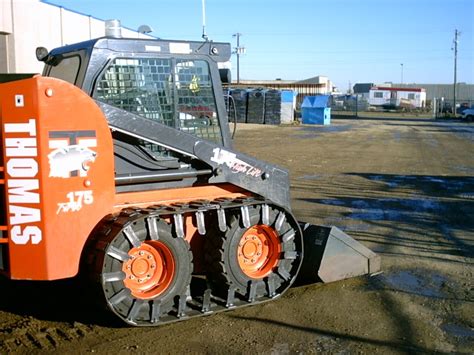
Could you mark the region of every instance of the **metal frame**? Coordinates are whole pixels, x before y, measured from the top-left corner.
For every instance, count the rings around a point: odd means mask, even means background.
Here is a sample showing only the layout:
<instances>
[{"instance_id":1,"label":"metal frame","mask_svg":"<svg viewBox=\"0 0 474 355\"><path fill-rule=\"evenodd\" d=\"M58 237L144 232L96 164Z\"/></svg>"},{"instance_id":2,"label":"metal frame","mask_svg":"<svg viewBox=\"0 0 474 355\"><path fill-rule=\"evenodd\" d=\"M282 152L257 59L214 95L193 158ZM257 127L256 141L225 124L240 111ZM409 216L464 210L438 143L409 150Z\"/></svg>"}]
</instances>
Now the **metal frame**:
<instances>
[{"instance_id":1,"label":"metal frame","mask_svg":"<svg viewBox=\"0 0 474 355\"><path fill-rule=\"evenodd\" d=\"M175 175L168 172L149 174L137 174L136 183L144 182L143 186L134 185L128 188L122 185L125 181L131 182L134 177L131 173L128 177L121 175L120 191L135 190L149 190L151 185L174 176L178 180L182 178L191 178L189 183L194 184L194 178L202 174L213 173L208 175L208 183L230 183L267 198L281 206L290 207L289 186L289 176L287 171L274 165L263 162L232 150L232 144L229 130L227 114L223 95L216 94L223 92L217 63L229 60L231 53L230 44L226 43L178 41L150 40L107 38L97 39L55 49L49 55L58 59L79 53L83 56L83 65L79 71L76 84L92 97L98 79L114 58L125 58L139 55L143 57L187 59L192 60L203 60L208 62L222 138L223 145L217 144L146 118L120 109L102 102L96 101L107 119L112 130L164 147L180 154L193 162L194 173L188 167L185 174L175 170ZM47 75L51 69L47 66L43 72Z\"/></svg>"},{"instance_id":2,"label":"metal frame","mask_svg":"<svg viewBox=\"0 0 474 355\"><path fill-rule=\"evenodd\" d=\"M114 58L140 54L145 57L176 58L197 59L207 61L209 65L214 94L223 92L219 70L215 63L229 61L231 54L230 44L210 41L202 42L192 41L134 39L104 37L54 49L48 54L52 57L60 58L63 56L80 55L82 64L76 79L75 85L79 87L92 97L96 81ZM232 148L232 142L229 132L228 119L224 101L222 95L215 95L216 108L222 133L223 147ZM43 74L49 76L51 65L46 65ZM188 49L190 53L183 53Z\"/></svg>"}]
</instances>

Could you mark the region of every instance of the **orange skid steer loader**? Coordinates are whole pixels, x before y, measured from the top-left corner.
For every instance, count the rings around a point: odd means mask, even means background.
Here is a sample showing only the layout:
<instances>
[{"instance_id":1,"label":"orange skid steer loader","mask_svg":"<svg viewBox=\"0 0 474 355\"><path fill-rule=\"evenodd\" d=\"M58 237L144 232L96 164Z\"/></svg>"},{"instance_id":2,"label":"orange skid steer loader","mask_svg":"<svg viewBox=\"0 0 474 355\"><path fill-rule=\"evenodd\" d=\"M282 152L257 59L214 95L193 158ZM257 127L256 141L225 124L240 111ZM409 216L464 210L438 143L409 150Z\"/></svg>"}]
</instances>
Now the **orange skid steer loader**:
<instances>
[{"instance_id":1,"label":"orange skid steer loader","mask_svg":"<svg viewBox=\"0 0 474 355\"><path fill-rule=\"evenodd\" d=\"M37 58L45 63L44 74L18 80L7 78L0 86L0 270L6 277L19 280L53 280L74 277L83 268L93 284L98 286L104 302L120 319L131 325L156 325L267 301L282 295L298 277L326 282L379 271L381 259L372 252L336 228L322 227L298 222L291 212L288 171L233 150L221 82L222 73L216 64L230 59L230 45L225 43L127 39L104 37L48 51L38 47Z\"/></svg>"}]
</instances>

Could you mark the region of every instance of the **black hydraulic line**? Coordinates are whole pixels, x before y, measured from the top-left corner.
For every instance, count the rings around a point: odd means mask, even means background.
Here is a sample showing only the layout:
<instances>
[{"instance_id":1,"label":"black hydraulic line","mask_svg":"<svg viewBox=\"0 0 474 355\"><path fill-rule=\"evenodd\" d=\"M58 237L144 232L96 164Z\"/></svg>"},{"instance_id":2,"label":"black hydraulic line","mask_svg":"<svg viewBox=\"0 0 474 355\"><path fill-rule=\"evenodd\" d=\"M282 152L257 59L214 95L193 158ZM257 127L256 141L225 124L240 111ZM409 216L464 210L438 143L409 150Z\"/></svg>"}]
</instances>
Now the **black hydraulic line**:
<instances>
[{"instance_id":1,"label":"black hydraulic line","mask_svg":"<svg viewBox=\"0 0 474 355\"><path fill-rule=\"evenodd\" d=\"M229 94L226 94L228 95L224 95L228 98L229 103L228 108L228 114L229 116L231 111L231 107L232 105L234 120L234 124L233 131L231 137L233 140L235 135L237 126L237 113L235 101L233 97Z\"/></svg>"},{"instance_id":2,"label":"black hydraulic line","mask_svg":"<svg viewBox=\"0 0 474 355\"><path fill-rule=\"evenodd\" d=\"M191 178L203 175L212 175L212 169L206 169L204 170L190 170L167 172L145 174L144 173L130 174L123 174L115 176L115 185L122 185L155 182L177 180L181 180L185 178Z\"/></svg>"}]
</instances>

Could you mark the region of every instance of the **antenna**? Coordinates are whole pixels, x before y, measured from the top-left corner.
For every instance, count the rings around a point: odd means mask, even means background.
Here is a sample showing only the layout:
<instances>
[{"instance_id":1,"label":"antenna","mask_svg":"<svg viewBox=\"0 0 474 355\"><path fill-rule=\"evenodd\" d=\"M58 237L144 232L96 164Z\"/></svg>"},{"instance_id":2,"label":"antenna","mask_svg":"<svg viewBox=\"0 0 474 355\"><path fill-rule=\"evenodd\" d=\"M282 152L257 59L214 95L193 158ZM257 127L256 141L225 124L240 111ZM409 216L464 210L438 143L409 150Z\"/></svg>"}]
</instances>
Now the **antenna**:
<instances>
[{"instance_id":1,"label":"antenna","mask_svg":"<svg viewBox=\"0 0 474 355\"><path fill-rule=\"evenodd\" d=\"M205 0L202 0L202 38L206 41L208 41L208 37L206 33L206 15Z\"/></svg>"}]
</instances>

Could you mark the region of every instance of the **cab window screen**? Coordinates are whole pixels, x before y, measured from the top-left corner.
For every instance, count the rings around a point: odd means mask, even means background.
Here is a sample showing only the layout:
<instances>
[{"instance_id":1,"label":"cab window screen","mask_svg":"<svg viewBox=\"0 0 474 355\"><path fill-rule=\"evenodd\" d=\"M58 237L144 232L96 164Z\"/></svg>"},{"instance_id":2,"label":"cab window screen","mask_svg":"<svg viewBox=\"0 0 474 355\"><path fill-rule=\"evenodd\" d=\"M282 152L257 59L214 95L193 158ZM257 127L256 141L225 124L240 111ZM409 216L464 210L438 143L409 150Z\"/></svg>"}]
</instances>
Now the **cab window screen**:
<instances>
[{"instance_id":1,"label":"cab window screen","mask_svg":"<svg viewBox=\"0 0 474 355\"><path fill-rule=\"evenodd\" d=\"M60 63L55 66L52 66L49 73L49 76L64 80L70 83L75 84L76 80L79 70L81 61L79 56L71 56L73 57L64 58Z\"/></svg>"},{"instance_id":2,"label":"cab window screen","mask_svg":"<svg viewBox=\"0 0 474 355\"><path fill-rule=\"evenodd\" d=\"M106 103L159 122L175 128L215 142L222 143L221 134L209 70L208 63L202 60L186 60L170 58L116 58L99 79L93 96L97 99Z\"/></svg>"}]
</instances>

